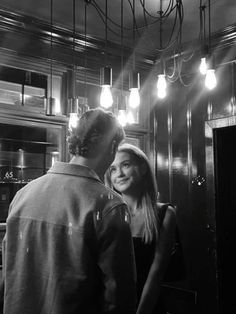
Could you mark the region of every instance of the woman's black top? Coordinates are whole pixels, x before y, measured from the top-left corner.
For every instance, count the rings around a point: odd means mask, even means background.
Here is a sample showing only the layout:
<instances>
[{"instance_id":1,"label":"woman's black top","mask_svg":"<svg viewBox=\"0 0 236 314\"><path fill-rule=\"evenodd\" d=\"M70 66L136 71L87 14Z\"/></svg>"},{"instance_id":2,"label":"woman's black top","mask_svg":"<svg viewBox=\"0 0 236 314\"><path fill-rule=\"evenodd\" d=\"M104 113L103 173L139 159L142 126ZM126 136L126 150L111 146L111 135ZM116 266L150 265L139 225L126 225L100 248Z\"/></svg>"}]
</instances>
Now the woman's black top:
<instances>
[{"instance_id":1,"label":"woman's black top","mask_svg":"<svg viewBox=\"0 0 236 314\"><path fill-rule=\"evenodd\" d=\"M143 239L140 237L133 237L134 250L135 256L137 275L137 296L138 300L140 300L141 294L146 280L154 257L155 241L153 241L150 243L144 243Z\"/></svg>"},{"instance_id":2,"label":"woman's black top","mask_svg":"<svg viewBox=\"0 0 236 314\"><path fill-rule=\"evenodd\" d=\"M134 237L133 235L133 240L135 259L136 263L137 279L137 299L139 303L139 301L141 297L142 291L149 273L150 268L153 261L154 256L155 252L156 241L155 239L153 240L149 243L145 243L142 237ZM159 298L159 299L152 313L156 313L161 314L166 313L166 311L162 302L161 291ZM161 208L158 209L158 215L161 223L163 220L165 211Z\"/></svg>"}]
</instances>

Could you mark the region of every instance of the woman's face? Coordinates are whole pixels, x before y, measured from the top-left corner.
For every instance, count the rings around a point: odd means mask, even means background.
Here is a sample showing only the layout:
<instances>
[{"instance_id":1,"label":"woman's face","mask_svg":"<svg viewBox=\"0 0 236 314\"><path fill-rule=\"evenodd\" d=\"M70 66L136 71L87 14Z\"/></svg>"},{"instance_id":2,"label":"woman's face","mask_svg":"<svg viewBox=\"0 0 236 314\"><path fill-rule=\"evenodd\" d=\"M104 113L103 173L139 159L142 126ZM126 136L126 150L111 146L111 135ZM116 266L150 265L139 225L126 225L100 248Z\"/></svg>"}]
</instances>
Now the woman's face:
<instances>
[{"instance_id":1,"label":"woman's face","mask_svg":"<svg viewBox=\"0 0 236 314\"><path fill-rule=\"evenodd\" d=\"M134 193L137 189L141 180L142 175L141 174L139 166L137 162L134 157L130 154L126 152L117 152L114 161L110 167L110 172L111 182L114 188L119 192L123 194Z\"/></svg>"}]
</instances>

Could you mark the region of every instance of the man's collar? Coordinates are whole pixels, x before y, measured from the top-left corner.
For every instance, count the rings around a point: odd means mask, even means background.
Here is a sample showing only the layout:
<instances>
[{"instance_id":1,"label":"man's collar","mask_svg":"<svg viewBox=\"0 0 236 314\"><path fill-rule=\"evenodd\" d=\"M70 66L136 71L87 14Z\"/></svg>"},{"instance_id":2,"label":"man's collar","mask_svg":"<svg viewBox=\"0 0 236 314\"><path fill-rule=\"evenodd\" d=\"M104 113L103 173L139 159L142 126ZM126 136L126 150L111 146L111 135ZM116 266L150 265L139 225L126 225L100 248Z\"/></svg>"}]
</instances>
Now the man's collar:
<instances>
[{"instance_id":1,"label":"man's collar","mask_svg":"<svg viewBox=\"0 0 236 314\"><path fill-rule=\"evenodd\" d=\"M73 163L57 162L48 170L48 173L57 173L70 175L74 176L85 177L96 180L100 182L102 182L98 176L95 172L95 171L91 169L86 166L78 164Z\"/></svg>"}]
</instances>

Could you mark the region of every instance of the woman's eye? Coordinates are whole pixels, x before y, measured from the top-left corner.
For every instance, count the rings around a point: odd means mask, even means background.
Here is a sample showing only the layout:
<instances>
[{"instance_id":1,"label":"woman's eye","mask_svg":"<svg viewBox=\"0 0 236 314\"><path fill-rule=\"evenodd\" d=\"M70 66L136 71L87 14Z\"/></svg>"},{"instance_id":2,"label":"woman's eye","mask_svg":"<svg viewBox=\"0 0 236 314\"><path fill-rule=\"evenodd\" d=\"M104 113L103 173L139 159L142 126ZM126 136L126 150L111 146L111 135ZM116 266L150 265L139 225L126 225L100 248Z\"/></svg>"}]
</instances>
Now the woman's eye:
<instances>
[{"instance_id":1,"label":"woman's eye","mask_svg":"<svg viewBox=\"0 0 236 314\"><path fill-rule=\"evenodd\" d=\"M114 173L115 172L115 168L110 168L110 174Z\"/></svg>"},{"instance_id":2,"label":"woman's eye","mask_svg":"<svg viewBox=\"0 0 236 314\"><path fill-rule=\"evenodd\" d=\"M126 168L127 168L131 165L129 163L125 163L122 165Z\"/></svg>"}]
</instances>

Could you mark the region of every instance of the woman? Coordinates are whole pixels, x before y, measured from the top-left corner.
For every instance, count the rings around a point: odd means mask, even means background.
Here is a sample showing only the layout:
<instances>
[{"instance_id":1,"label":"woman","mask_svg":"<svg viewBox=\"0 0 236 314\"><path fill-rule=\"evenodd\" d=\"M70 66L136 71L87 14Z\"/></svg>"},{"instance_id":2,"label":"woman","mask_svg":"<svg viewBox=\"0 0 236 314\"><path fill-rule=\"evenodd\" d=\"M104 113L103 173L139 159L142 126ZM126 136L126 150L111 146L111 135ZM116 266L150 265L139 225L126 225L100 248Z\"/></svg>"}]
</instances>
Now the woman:
<instances>
[{"instance_id":1,"label":"woman","mask_svg":"<svg viewBox=\"0 0 236 314\"><path fill-rule=\"evenodd\" d=\"M118 149L114 161L108 170L105 179L107 184L115 190L120 193L128 205L131 216L131 229L133 238L137 271L137 291L138 301L137 314L143 314L158 313L163 313L158 306L158 299L171 252L174 243L176 223L176 217L175 210L172 206L168 206L164 213L164 205L157 202L157 185L149 162L147 157L142 150L135 146L130 144L122 144Z\"/></svg>"}]
</instances>

